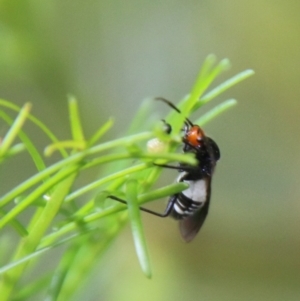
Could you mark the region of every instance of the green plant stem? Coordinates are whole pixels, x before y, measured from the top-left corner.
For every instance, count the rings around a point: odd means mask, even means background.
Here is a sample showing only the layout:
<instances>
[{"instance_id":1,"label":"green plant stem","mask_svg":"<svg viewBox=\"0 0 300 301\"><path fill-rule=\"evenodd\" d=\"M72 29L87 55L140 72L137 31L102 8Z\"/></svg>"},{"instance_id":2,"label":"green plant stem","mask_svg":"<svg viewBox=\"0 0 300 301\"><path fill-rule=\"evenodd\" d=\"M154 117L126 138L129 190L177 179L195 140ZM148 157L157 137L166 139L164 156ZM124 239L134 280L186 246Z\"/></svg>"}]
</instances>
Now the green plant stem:
<instances>
[{"instance_id":1,"label":"green plant stem","mask_svg":"<svg viewBox=\"0 0 300 301\"><path fill-rule=\"evenodd\" d=\"M110 175L92 183L72 193L68 196L67 196L65 202L69 202L85 193L89 192L91 190L95 189L104 184L111 181L124 176L143 170L147 168L152 167L152 165L147 164L143 163L145 164L140 164L126 169Z\"/></svg>"},{"instance_id":2,"label":"green plant stem","mask_svg":"<svg viewBox=\"0 0 300 301\"><path fill-rule=\"evenodd\" d=\"M58 142L58 140L56 136L51 132L47 126L38 119L30 114L28 116L29 121L30 120L47 135L51 141L56 142ZM21 108L18 106L10 102L3 99L0 99L0 105L4 107L8 108L14 111L19 112ZM61 153L63 157L66 157L67 155L66 151L62 150Z\"/></svg>"},{"instance_id":3,"label":"green plant stem","mask_svg":"<svg viewBox=\"0 0 300 301\"><path fill-rule=\"evenodd\" d=\"M96 146L92 147L92 148L82 152L79 152L63 160L62 160L33 176L16 187L5 195L0 199L0 208L5 205L11 201L16 197L20 195L33 186L44 180L46 178L60 169L69 164L76 164L82 161L86 156L93 155L106 150L115 148L123 145L127 143L132 143L137 141L144 140L148 139L152 137L152 133L147 132L123 138L118 139Z\"/></svg>"},{"instance_id":4,"label":"green plant stem","mask_svg":"<svg viewBox=\"0 0 300 301\"><path fill-rule=\"evenodd\" d=\"M195 124L202 126L204 125L213 119L217 116L229 109L237 104L237 101L234 99L230 99L216 106L212 109L203 115L198 119L195 122Z\"/></svg>"},{"instance_id":5,"label":"green plant stem","mask_svg":"<svg viewBox=\"0 0 300 301\"><path fill-rule=\"evenodd\" d=\"M76 216L76 221L70 222L55 232L48 235L41 241L39 248L43 248L48 246L61 237L67 234L76 229L80 228L80 225L84 225L100 219L117 213L128 208L124 205L120 204L116 204L115 206L107 208L102 211L98 212L94 212L90 214L85 214L87 213L81 210L81 214ZM161 199L176 193L180 192L188 187L188 185L184 183L176 183L160 188L156 190L142 194L138 196L138 201L139 205L155 200ZM91 205L93 203L88 203Z\"/></svg>"},{"instance_id":6,"label":"green plant stem","mask_svg":"<svg viewBox=\"0 0 300 301\"><path fill-rule=\"evenodd\" d=\"M93 190L106 183L136 172L144 170L148 168L153 167L153 163L142 163L144 164L137 165L109 175L91 183L76 191L67 196L65 202L69 202L82 195ZM150 159L154 160L155 158L160 159L164 159L170 161L177 161L186 163L191 165L196 163L195 158L181 154L144 154L136 156L137 158ZM120 154L116 154L114 155L109 155L107 156L109 160L113 158L115 159L118 158L128 159L131 158L130 155ZM101 162L103 159L105 163L106 161L105 155L104 157L97 159L97 163Z\"/></svg>"},{"instance_id":7,"label":"green plant stem","mask_svg":"<svg viewBox=\"0 0 300 301\"><path fill-rule=\"evenodd\" d=\"M3 217L0 221L0 229L2 228L24 210L37 199L52 188L55 185L60 182L78 169L78 165L72 165L71 167L63 169L54 176L41 185L31 193L18 204Z\"/></svg>"},{"instance_id":8,"label":"green plant stem","mask_svg":"<svg viewBox=\"0 0 300 301\"><path fill-rule=\"evenodd\" d=\"M52 196L50 201L48 201L44 209L36 223L35 227L32 227L31 231L28 236L21 241L13 259L14 262L20 259L33 252L37 247L47 229L56 215L66 195L69 191L76 177L76 173L59 183ZM1 300L4 301L9 300L11 293L13 289L23 272L26 267L26 262L5 273L2 277L0 284ZM72 166L65 169L70 169L74 174L74 167Z\"/></svg>"},{"instance_id":9,"label":"green plant stem","mask_svg":"<svg viewBox=\"0 0 300 301\"><path fill-rule=\"evenodd\" d=\"M113 230L111 228L107 228L103 229L104 233L104 237L100 241L93 238L89 237L83 241L79 241L78 248L74 250L74 259L70 266L67 267L67 273L57 299L56 301L61 301L70 300L77 288L82 286L84 281L89 278L87 276L91 268L95 267L95 264L100 255L104 253L110 245L122 228L127 220L124 219L122 220L115 221L116 225ZM68 255L72 257L72 254Z\"/></svg>"},{"instance_id":10,"label":"green plant stem","mask_svg":"<svg viewBox=\"0 0 300 301\"><path fill-rule=\"evenodd\" d=\"M133 237L137 255L143 272L150 279L152 275L149 254L143 229L139 206L137 199L137 180L128 180L126 187L126 197L128 204L128 208L131 225Z\"/></svg>"},{"instance_id":11,"label":"green plant stem","mask_svg":"<svg viewBox=\"0 0 300 301\"><path fill-rule=\"evenodd\" d=\"M240 72L240 73L225 81L204 95L200 99L193 109L194 110L196 110L201 106L207 103L230 88L240 82L246 79L254 74L254 71L250 69Z\"/></svg>"},{"instance_id":12,"label":"green plant stem","mask_svg":"<svg viewBox=\"0 0 300 301\"><path fill-rule=\"evenodd\" d=\"M46 166L43 159L42 158L37 149L34 145L33 143L27 135L21 130L17 133L19 137L26 147L27 150L35 164L36 168L40 171L44 169L45 169ZM13 120L4 112L0 111L0 115L3 120L8 124L11 125L13 124ZM12 149L11 147L10 151Z\"/></svg>"},{"instance_id":13,"label":"green plant stem","mask_svg":"<svg viewBox=\"0 0 300 301\"><path fill-rule=\"evenodd\" d=\"M86 138L85 140L83 129L79 112L78 103L74 96L69 96L68 103L69 111L69 115L71 131L73 140L77 142L85 144Z\"/></svg>"},{"instance_id":14,"label":"green plant stem","mask_svg":"<svg viewBox=\"0 0 300 301\"><path fill-rule=\"evenodd\" d=\"M20 111L18 116L17 117L6 135L2 141L0 149L0 157L4 155L8 150L19 133L19 132L24 124L29 114L31 108L31 104L27 102Z\"/></svg>"}]
</instances>

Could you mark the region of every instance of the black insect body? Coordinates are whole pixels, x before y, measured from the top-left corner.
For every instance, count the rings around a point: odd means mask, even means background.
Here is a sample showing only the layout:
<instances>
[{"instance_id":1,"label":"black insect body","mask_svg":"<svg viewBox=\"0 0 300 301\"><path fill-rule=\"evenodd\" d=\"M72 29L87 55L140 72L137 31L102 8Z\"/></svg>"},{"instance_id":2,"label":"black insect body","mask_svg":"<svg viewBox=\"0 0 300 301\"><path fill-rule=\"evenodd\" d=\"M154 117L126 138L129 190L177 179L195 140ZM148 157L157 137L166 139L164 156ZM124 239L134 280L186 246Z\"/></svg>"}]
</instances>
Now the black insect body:
<instances>
[{"instance_id":1,"label":"black insect body","mask_svg":"<svg viewBox=\"0 0 300 301\"><path fill-rule=\"evenodd\" d=\"M177 169L180 173L177 181L189 184L189 188L176 195L171 196L165 212L163 216L171 215L174 218L180 220L179 225L182 238L188 242L192 240L198 232L203 224L208 213L211 191L211 183L212 177L216 163L220 158L220 151L214 140L206 136L203 131L198 125L194 125L190 120L186 118L183 140L183 151L186 153L194 153L199 165L193 166L180 163L179 166L158 165L167 168ZM159 99L167 104L179 113L181 113L180 110L167 100L160 98Z\"/></svg>"},{"instance_id":2,"label":"black insect body","mask_svg":"<svg viewBox=\"0 0 300 301\"><path fill-rule=\"evenodd\" d=\"M164 217L171 216L179 221L180 232L183 239L187 242L193 240L203 224L208 213L211 191L211 183L212 177L216 163L220 158L220 152L216 143L210 138L205 135L203 131L198 125L194 125L189 119L185 118L185 125L183 139L183 152L195 154L198 164L195 166L181 163L177 166L158 164L154 164L166 168L176 169L180 172L176 182L183 182L189 184L189 188L177 194L170 196L165 212L161 214L142 207L139 209L160 217ZM179 113L182 113L177 107L167 100L162 98L157 98L157 100L163 101ZM113 196L109 197L120 202L125 203L125 201ZM168 128L168 132L171 132L171 127L167 124Z\"/></svg>"}]
</instances>

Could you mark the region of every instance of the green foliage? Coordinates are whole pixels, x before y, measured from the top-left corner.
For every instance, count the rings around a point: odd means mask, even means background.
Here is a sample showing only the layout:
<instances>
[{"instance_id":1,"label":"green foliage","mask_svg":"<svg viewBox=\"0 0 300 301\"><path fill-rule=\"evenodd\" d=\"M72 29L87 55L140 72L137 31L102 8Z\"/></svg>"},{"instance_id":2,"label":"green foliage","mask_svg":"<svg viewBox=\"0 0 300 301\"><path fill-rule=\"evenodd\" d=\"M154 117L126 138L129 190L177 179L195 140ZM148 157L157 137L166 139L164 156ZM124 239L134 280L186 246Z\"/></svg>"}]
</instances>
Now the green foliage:
<instances>
[{"instance_id":1,"label":"green foliage","mask_svg":"<svg viewBox=\"0 0 300 301\"><path fill-rule=\"evenodd\" d=\"M209 56L205 61L190 95L184 98L179 105L182 115L172 111L166 119L173 125L172 135L166 135L162 129L161 124L150 131L132 134L144 124L145 116L149 117L149 100L141 107L128 131L128 136L101 143L101 138L113 125L113 120L109 119L95 133L91 138L86 138L81 121L77 102L74 97L69 96L69 110L71 138L61 142L44 123L30 114L31 105L26 103L22 109L5 100L0 100L0 116L10 127L7 133L2 139L0 147L0 162L11 160L21 152L26 151L35 164L37 173L0 197L0 228L3 232L7 226L13 228L19 237L19 241L11 258L0 270L1 275L0 290L1 300L24 300L37 293L47 291L47 300L70 300L93 266L94 262L106 251L112 241L116 237L127 220L127 206L113 201L104 201L110 193L128 200L128 210L137 254L143 271L147 276L151 278L151 266L138 205L174 194L186 189L186 184L178 183L154 190L152 187L162 170L152 162L183 162L195 165L195 159L189 154L180 154L173 151L181 140L179 133L183 123L182 119L240 81L253 74L251 70L244 71L204 94L215 78L230 67L227 59L217 64L214 56ZM62 245L66 247L58 266L49 274L42 275L37 279L31 279L30 283L20 286L20 280L34 265L38 265L42 254L47 257L47 252ZM23 129L23 124L31 121L49 138L50 142L42 156L39 152L32 138ZM79 188L73 183L84 170L104 165L107 171L92 182ZM232 99L223 102L195 122L202 125L237 103ZM157 136L168 146L163 152L149 152L145 146L147 141ZM48 167L44 158L50 156L57 150L62 158ZM26 222L20 222L20 217L25 213L31 218ZM14 111L19 113L14 120L9 116Z\"/></svg>"}]
</instances>

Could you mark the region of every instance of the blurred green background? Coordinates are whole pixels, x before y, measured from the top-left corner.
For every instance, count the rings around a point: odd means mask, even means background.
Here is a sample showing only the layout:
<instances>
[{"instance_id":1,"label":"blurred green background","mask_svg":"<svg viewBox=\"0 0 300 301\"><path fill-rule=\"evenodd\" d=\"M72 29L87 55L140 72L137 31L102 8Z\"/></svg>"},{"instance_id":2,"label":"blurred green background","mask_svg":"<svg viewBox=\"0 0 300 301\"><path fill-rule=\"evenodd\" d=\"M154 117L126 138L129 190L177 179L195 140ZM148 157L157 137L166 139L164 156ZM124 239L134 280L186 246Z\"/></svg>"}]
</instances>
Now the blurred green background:
<instances>
[{"instance_id":1,"label":"blurred green background","mask_svg":"<svg viewBox=\"0 0 300 301\"><path fill-rule=\"evenodd\" d=\"M204 59L210 53L214 53L220 58L229 57L234 67L224 75L223 80L247 68L255 69L256 75L227 92L219 101L232 97L238 99L239 105L212 122L204 128L219 144L222 154L214 179L210 214L201 232L191 244L184 244L180 239L176 222L143 215L154 272L153 280L148 280L143 276L137 261L129 227L125 229L101 262L95 263L95 269L78 294L76 300L106 301L137 300L173 301L190 300L212 301L217 300L273 300L300 301L300 247L299 228L300 206L299 200L300 100L299 80L300 34L300 1L235 1L231 0L201 1L192 0L142 1L14 0L0 0L0 97L20 104L30 100L33 104L33 113L39 117L63 139L69 134L66 94L72 93L79 99L82 114L88 133L97 128L110 116L116 116L116 124L110 138L120 135L131 119L142 100L149 96L162 96L176 102L189 92ZM35 172L33 165L25 154L2 166L0 172L0 194ZM0 137L5 134L7 127L0 123ZM172 181L176 173L171 173L171 177L163 180L164 184ZM39 142L42 149L46 142L42 136Z\"/></svg>"}]
</instances>

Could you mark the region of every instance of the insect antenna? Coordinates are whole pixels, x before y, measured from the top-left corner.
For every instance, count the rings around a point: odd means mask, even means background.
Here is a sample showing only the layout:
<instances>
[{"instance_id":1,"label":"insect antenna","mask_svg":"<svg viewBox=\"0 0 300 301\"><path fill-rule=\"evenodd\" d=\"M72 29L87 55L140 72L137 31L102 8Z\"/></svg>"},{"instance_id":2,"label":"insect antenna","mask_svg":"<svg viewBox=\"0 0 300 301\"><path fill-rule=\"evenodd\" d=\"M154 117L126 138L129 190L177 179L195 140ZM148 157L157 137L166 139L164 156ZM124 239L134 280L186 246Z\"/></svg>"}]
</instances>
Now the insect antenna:
<instances>
[{"instance_id":1,"label":"insect antenna","mask_svg":"<svg viewBox=\"0 0 300 301\"><path fill-rule=\"evenodd\" d=\"M157 100L161 101L165 103L173 109L180 114L182 114L182 113L173 103L166 99L162 97L156 97L155 100ZM191 126L191 127L195 125L186 117L185 118L185 124Z\"/></svg>"}]
</instances>

